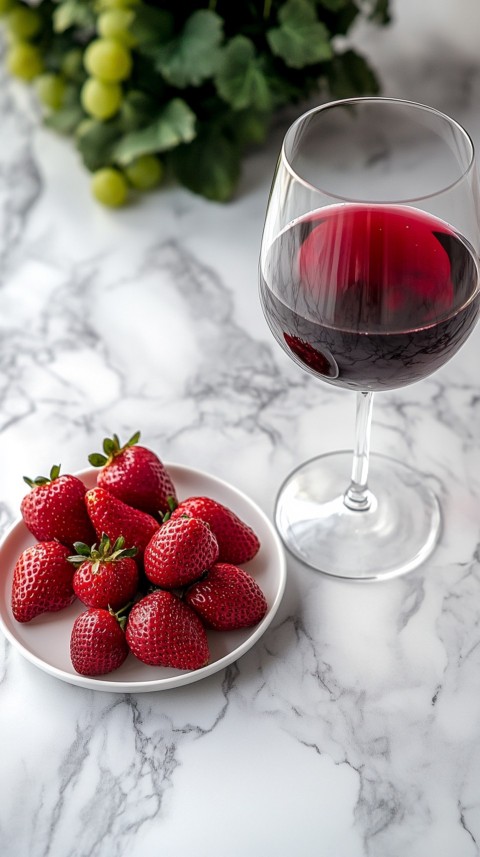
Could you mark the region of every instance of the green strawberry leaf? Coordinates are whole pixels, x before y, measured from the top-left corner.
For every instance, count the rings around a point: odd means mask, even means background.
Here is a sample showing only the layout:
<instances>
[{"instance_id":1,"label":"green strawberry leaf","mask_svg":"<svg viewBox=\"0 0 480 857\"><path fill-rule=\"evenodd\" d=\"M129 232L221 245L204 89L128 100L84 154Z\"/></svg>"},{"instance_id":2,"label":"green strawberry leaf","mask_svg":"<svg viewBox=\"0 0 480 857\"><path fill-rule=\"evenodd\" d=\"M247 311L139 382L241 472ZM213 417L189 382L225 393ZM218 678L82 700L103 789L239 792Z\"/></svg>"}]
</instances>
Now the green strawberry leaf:
<instances>
[{"instance_id":1,"label":"green strawberry leaf","mask_svg":"<svg viewBox=\"0 0 480 857\"><path fill-rule=\"evenodd\" d=\"M119 536L116 540L112 548L112 553L114 553L123 549L125 543L125 539L123 536ZM109 545L110 547L110 543L109 541Z\"/></svg>"},{"instance_id":2,"label":"green strawberry leaf","mask_svg":"<svg viewBox=\"0 0 480 857\"><path fill-rule=\"evenodd\" d=\"M32 479L26 476L23 477L23 481L31 488L36 488L34 487L45 485L57 479L60 474L61 469L61 465L53 465L51 469L48 477L42 476L41 475L32 480Z\"/></svg>"},{"instance_id":3,"label":"green strawberry leaf","mask_svg":"<svg viewBox=\"0 0 480 857\"><path fill-rule=\"evenodd\" d=\"M219 50L223 37L223 22L219 15L209 9L199 9L188 18L180 35L166 44L158 47L154 55L155 65L168 83L179 88L184 88L190 85L198 86L213 75L219 58Z\"/></svg>"},{"instance_id":4,"label":"green strawberry leaf","mask_svg":"<svg viewBox=\"0 0 480 857\"><path fill-rule=\"evenodd\" d=\"M106 533L102 533L101 539L98 548L98 556L102 557L109 554L111 550L111 542L109 538Z\"/></svg>"},{"instance_id":5,"label":"green strawberry leaf","mask_svg":"<svg viewBox=\"0 0 480 857\"><path fill-rule=\"evenodd\" d=\"M113 560L117 560L127 558L134 558L138 553L138 549L135 547L131 547L133 548L119 550L118 552L113 552L111 558Z\"/></svg>"},{"instance_id":6,"label":"green strawberry leaf","mask_svg":"<svg viewBox=\"0 0 480 857\"><path fill-rule=\"evenodd\" d=\"M278 14L279 27L271 29L267 32L267 40L274 55L280 57L288 67L300 69L306 66L332 59L333 52L329 39L329 32L323 23L319 21L315 10L308 0L288 0L280 8Z\"/></svg>"},{"instance_id":7,"label":"green strawberry leaf","mask_svg":"<svg viewBox=\"0 0 480 857\"><path fill-rule=\"evenodd\" d=\"M161 519L162 523L166 523L170 518L172 514L178 506L178 500L173 496L169 495L166 499L167 505L167 510Z\"/></svg>"},{"instance_id":8,"label":"green strawberry leaf","mask_svg":"<svg viewBox=\"0 0 480 857\"><path fill-rule=\"evenodd\" d=\"M112 159L120 165L125 166L141 155L164 152L177 146L181 143L187 143L193 140L196 134L195 128L196 120L195 114L182 99L176 98L168 102L155 121L143 129L126 134L112 149Z\"/></svg>"},{"instance_id":9,"label":"green strawberry leaf","mask_svg":"<svg viewBox=\"0 0 480 857\"><path fill-rule=\"evenodd\" d=\"M142 432L138 431L126 442L128 443L124 446L126 447L130 447L136 445L140 439L141 433Z\"/></svg>"},{"instance_id":10,"label":"green strawberry leaf","mask_svg":"<svg viewBox=\"0 0 480 857\"><path fill-rule=\"evenodd\" d=\"M227 46L223 49L214 80L217 91L221 98L232 106L236 111L251 107L267 112L272 108L272 101L268 82L260 66L260 62L256 55L254 43L243 35L239 35L231 39Z\"/></svg>"},{"instance_id":11,"label":"green strawberry leaf","mask_svg":"<svg viewBox=\"0 0 480 857\"><path fill-rule=\"evenodd\" d=\"M106 457L98 453L93 453L88 456L88 460L90 464L94 467L102 467L106 465L108 460Z\"/></svg>"},{"instance_id":12,"label":"green strawberry leaf","mask_svg":"<svg viewBox=\"0 0 480 857\"><path fill-rule=\"evenodd\" d=\"M34 479L24 476L23 481L32 489L38 486L46 484L50 481L47 477L43 477L39 476Z\"/></svg>"},{"instance_id":13,"label":"green strawberry leaf","mask_svg":"<svg viewBox=\"0 0 480 857\"><path fill-rule=\"evenodd\" d=\"M103 448L104 454L98 453L93 453L88 456L88 460L93 467L102 467L111 463L115 457L129 447L134 446L140 438L140 431L137 431L127 442L124 446L121 446L119 438L117 434L113 434L112 438L104 438L102 446Z\"/></svg>"},{"instance_id":14,"label":"green strawberry leaf","mask_svg":"<svg viewBox=\"0 0 480 857\"><path fill-rule=\"evenodd\" d=\"M86 561L86 557L82 555L72 555L67 557L67 561L68 561L73 564L77 565L81 565L82 564Z\"/></svg>"},{"instance_id":15,"label":"green strawberry leaf","mask_svg":"<svg viewBox=\"0 0 480 857\"><path fill-rule=\"evenodd\" d=\"M78 541L73 544L73 546L79 556L71 558L73 562L74 558L77 561L85 557L89 557L92 549L86 544L82 542Z\"/></svg>"},{"instance_id":16,"label":"green strawberry leaf","mask_svg":"<svg viewBox=\"0 0 480 857\"><path fill-rule=\"evenodd\" d=\"M103 448L104 452L107 457L111 456L114 452L116 448L116 445L113 439L109 438L105 438L103 442Z\"/></svg>"}]
</instances>

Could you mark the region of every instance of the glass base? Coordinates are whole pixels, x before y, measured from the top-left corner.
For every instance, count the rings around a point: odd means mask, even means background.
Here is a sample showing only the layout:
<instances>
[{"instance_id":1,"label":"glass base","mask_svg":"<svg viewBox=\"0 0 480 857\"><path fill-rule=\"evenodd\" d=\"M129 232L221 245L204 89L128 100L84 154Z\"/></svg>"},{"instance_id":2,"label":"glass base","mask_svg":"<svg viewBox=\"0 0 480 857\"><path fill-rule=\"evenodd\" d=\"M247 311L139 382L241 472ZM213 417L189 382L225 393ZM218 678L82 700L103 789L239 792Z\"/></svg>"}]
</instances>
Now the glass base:
<instances>
[{"instance_id":1,"label":"glass base","mask_svg":"<svg viewBox=\"0 0 480 857\"><path fill-rule=\"evenodd\" d=\"M388 579L408 572L419 566L433 551L441 533L441 514L436 496L426 485L422 474L387 456L371 454L369 469L370 507L366 510L350 510L344 503L344 494L349 485L353 452L342 451L324 455L304 463L289 476L280 489L275 510L276 525L285 545L293 555L309 566L327 575L352 580L373 580Z\"/></svg>"}]
</instances>

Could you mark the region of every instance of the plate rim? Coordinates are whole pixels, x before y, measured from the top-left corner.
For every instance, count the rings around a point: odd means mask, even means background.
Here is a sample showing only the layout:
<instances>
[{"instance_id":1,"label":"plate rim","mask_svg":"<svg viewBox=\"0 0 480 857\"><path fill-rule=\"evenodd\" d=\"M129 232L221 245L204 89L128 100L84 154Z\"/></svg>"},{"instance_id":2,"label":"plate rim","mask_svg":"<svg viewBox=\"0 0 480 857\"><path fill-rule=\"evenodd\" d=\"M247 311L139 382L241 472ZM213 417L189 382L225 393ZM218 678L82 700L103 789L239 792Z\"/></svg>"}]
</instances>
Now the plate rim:
<instances>
[{"instance_id":1,"label":"plate rim","mask_svg":"<svg viewBox=\"0 0 480 857\"><path fill-rule=\"evenodd\" d=\"M4 621L3 612L0 607L0 629L8 641L27 660L39 669L63 682L86 689L118 693L131 693L159 691L172 689L196 682L208 677L224 669L236 661L249 651L265 632L275 617L283 597L286 585L287 569L286 555L280 538L273 523L264 511L249 495L226 480L199 468L173 462L162 461L167 471L174 470L216 483L236 495L253 508L266 525L275 545L278 564L278 583L275 596L267 614L244 641L229 653L199 669L164 678L134 681L121 681L107 680L99 677L70 673L45 661L25 647L10 630ZM0 540L0 554L6 542L20 526L26 526L20 514L9 526ZM71 474L81 479L98 471L94 468L85 468Z\"/></svg>"}]
</instances>

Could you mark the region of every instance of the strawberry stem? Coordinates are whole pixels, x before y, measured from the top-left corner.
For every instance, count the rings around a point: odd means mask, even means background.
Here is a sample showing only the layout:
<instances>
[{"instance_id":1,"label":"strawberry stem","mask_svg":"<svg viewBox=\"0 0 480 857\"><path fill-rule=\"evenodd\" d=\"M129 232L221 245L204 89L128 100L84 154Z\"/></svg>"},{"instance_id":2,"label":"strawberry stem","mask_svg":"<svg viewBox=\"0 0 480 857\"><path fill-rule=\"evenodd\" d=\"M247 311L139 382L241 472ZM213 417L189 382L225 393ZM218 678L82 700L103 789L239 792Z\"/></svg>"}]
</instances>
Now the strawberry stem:
<instances>
[{"instance_id":1,"label":"strawberry stem","mask_svg":"<svg viewBox=\"0 0 480 857\"><path fill-rule=\"evenodd\" d=\"M176 498L170 495L166 498L168 509L163 516L162 523L164 523L170 519L172 513L174 512L178 505Z\"/></svg>"},{"instance_id":2,"label":"strawberry stem","mask_svg":"<svg viewBox=\"0 0 480 857\"><path fill-rule=\"evenodd\" d=\"M104 454L100 453L93 453L88 456L88 460L91 465L95 467L101 467L108 466L114 459L128 448L133 446L138 443L141 435L140 431L136 431L123 447L117 434L113 434L113 438L105 438L102 445Z\"/></svg>"},{"instance_id":3,"label":"strawberry stem","mask_svg":"<svg viewBox=\"0 0 480 857\"><path fill-rule=\"evenodd\" d=\"M49 483L54 481L60 475L61 465L53 465L51 469L48 477L42 476L37 476L34 480L26 476L23 477L23 481L32 489L39 486L45 485Z\"/></svg>"},{"instance_id":4,"label":"strawberry stem","mask_svg":"<svg viewBox=\"0 0 480 857\"><path fill-rule=\"evenodd\" d=\"M125 539L123 536L119 536L113 545L107 535L103 532L99 545L95 544L90 547L82 542L75 542L74 547L77 553L67 558L72 564L79 564L87 561L92 562L94 574L97 570L100 562L114 562L126 558L134 558L137 554L139 550L135 547L124 549Z\"/></svg>"},{"instance_id":5,"label":"strawberry stem","mask_svg":"<svg viewBox=\"0 0 480 857\"><path fill-rule=\"evenodd\" d=\"M125 605L121 607L118 611L114 611L109 606L109 612L118 622L124 632L127 621L129 612L134 602L130 601Z\"/></svg>"}]
</instances>

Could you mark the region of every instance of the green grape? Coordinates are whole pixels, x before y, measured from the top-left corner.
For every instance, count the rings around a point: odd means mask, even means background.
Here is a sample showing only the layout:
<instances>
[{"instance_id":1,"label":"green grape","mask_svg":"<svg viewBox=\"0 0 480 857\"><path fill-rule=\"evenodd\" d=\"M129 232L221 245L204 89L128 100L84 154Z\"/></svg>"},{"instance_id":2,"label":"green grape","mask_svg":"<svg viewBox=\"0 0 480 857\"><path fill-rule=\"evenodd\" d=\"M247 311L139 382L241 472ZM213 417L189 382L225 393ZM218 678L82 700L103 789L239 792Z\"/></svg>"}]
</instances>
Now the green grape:
<instances>
[{"instance_id":1,"label":"green grape","mask_svg":"<svg viewBox=\"0 0 480 857\"><path fill-rule=\"evenodd\" d=\"M18 6L10 11L6 17L6 24L11 35L18 39L30 39L38 33L41 27L42 20L38 12L25 6Z\"/></svg>"},{"instance_id":2,"label":"green grape","mask_svg":"<svg viewBox=\"0 0 480 857\"><path fill-rule=\"evenodd\" d=\"M61 61L61 70L64 76L71 80L76 80L83 72L83 52L81 48L73 48L66 52Z\"/></svg>"},{"instance_id":3,"label":"green grape","mask_svg":"<svg viewBox=\"0 0 480 857\"><path fill-rule=\"evenodd\" d=\"M158 185L163 178L164 170L162 162L155 155L145 155L137 158L129 165L125 169L125 173L128 180L133 187L139 190L148 190Z\"/></svg>"},{"instance_id":4,"label":"green grape","mask_svg":"<svg viewBox=\"0 0 480 857\"><path fill-rule=\"evenodd\" d=\"M92 193L95 199L105 205L111 207L118 207L124 204L127 196L128 186L122 172L117 169L111 167L107 167L99 170L94 173L91 186Z\"/></svg>"},{"instance_id":5,"label":"green grape","mask_svg":"<svg viewBox=\"0 0 480 857\"><path fill-rule=\"evenodd\" d=\"M19 41L12 44L9 48L6 55L6 63L8 71L13 75L24 80L29 81L36 77L42 72L44 67L42 57L38 48L27 42Z\"/></svg>"},{"instance_id":6,"label":"green grape","mask_svg":"<svg viewBox=\"0 0 480 857\"><path fill-rule=\"evenodd\" d=\"M64 79L59 75L47 72L39 76L35 82L35 86L39 99L43 105L53 110L58 110L62 105L64 99L66 87Z\"/></svg>"},{"instance_id":7,"label":"green grape","mask_svg":"<svg viewBox=\"0 0 480 857\"><path fill-rule=\"evenodd\" d=\"M131 55L128 49L119 42L112 39L106 39L102 38L93 41L87 48L84 55L84 64L86 69L90 74L103 81L109 83L115 83L126 79L130 76L132 65Z\"/></svg>"},{"instance_id":8,"label":"green grape","mask_svg":"<svg viewBox=\"0 0 480 857\"><path fill-rule=\"evenodd\" d=\"M95 78L91 77L86 80L81 90L80 96L82 105L87 113L97 119L102 120L108 119L115 115L118 111L122 101L123 95L120 85L113 83L106 83Z\"/></svg>"},{"instance_id":9,"label":"green grape","mask_svg":"<svg viewBox=\"0 0 480 857\"><path fill-rule=\"evenodd\" d=\"M108 9L100 14L97 20L97 30L100 36L107 39L113 39L130 48L136 45L137 41L129 29L135 18L135 13L130 9L113 8L115 9Z\"/></svg>"}]
</instances>

